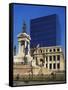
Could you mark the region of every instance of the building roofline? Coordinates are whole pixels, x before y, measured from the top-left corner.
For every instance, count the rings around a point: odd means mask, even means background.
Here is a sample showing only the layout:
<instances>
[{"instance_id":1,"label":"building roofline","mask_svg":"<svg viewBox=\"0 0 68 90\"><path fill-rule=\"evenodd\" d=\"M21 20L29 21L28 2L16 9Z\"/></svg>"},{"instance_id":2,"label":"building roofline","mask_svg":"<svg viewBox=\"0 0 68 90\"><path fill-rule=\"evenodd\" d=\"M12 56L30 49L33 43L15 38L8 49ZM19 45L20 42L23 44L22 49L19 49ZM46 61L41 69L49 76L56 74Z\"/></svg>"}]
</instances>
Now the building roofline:
<instances>
[{"instance_id":1,"label":"building roofline","mask_svg":"<svg viewBox=\"0 0 68 90\"><path fill-rule=\"evenodd\" d=\"M62 48L62 46L60 45L56 46L52 46L44 47L37 47L40 48L49 48L47 49L52 48ZM32 49L32 48L31 47L31 49Z\"/></svg>"}]
</instances>

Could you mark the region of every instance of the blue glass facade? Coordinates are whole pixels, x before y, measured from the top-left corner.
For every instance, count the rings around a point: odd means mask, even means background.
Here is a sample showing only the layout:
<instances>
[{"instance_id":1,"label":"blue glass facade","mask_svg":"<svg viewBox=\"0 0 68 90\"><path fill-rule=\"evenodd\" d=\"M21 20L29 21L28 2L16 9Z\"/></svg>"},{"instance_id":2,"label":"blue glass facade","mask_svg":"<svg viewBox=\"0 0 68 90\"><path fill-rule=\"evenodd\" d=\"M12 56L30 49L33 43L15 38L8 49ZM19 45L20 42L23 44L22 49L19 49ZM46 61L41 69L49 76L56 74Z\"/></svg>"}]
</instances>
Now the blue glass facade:
<instances>
[{"instance_id":1,"label":"blue glass facade","mask_svg":"<svg viewBox=\"0 0 68 90\"><path fill-rule=\"evenodd\" d=\"M58 44L57 41L57 37L58 29L57 31L58 28L57 27L58 23L58 19L56 14L51 15L47 16L46 16L34 19L31 20L30 25L30 31L31 41L31 45L29 46L34 47L35 47L39 44L40 47L45 47L52 46L56 46Z\"/></svg>"}]
</instances>

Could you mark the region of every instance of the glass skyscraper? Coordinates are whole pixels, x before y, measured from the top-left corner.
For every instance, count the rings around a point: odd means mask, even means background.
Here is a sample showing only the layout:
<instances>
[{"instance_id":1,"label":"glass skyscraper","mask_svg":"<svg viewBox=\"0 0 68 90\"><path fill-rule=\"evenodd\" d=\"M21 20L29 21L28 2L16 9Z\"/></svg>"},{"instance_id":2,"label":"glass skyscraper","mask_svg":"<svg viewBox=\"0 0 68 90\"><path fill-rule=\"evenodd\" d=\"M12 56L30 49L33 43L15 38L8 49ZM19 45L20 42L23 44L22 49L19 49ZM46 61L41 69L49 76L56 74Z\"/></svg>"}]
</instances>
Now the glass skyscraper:
<instances>
[{"instance_id":1,"label":"glass skyscraper","mask_svg":"<svg viewBox=\"0 0 68 90\"><path fill-rule=\"evenodd\" d=\"M33 18L30 22L30 29L31 43L30 47L31 45L31 49L32 47L36 47L38 45L41 47L55 46L60 44L60 28L58 16L56 14L52 14L52 15L45 16L34 19Z\"/></svg>"}]
</instances>

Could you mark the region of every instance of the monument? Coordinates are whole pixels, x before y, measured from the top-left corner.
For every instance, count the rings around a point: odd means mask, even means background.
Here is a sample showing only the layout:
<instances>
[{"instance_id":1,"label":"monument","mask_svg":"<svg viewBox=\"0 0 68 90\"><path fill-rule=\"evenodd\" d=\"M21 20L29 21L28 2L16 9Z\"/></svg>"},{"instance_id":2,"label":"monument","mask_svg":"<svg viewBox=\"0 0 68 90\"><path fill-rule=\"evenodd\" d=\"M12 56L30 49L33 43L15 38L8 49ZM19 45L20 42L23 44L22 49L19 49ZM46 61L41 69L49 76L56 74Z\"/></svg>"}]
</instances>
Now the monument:
<instances>
[{"instance_id":1,"label":"monument","mask_svg":"<svg viewBox=\"0 0 68 90\"><path fill-rule=\"evenodd\" d=\"M22 29L23 29L21 33L19 33L17 37L18 37L18 52L16 56L14 56L14 63L23 64L29 64L31 62L32 58L30 55L30 42L31 38L30 37L26 32L26 24L27 23L23 22L23 26Z\"/></svg>"}]
</instances>

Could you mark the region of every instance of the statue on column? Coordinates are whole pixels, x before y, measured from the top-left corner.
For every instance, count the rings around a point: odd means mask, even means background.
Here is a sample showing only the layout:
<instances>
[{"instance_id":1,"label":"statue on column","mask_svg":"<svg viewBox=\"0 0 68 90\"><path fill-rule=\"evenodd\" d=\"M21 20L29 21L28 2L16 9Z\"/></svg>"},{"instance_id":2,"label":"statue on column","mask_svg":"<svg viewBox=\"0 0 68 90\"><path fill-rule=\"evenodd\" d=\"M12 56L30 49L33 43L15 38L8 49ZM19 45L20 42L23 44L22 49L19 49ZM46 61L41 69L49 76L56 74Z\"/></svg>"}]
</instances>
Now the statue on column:
<instances>
[{"instance_id":1,"label":"statue on column","mask_svg":"<svg viewBox=\"0 0 68 90\"><path fill-rule=\"evenodd\" d=\"M23 25L22 29L23 29L21 33L19 33L17 37L18 37L19 48L18 53L14 58L15 60L14 61L19 63L28 64L31 62L32 58L30 54L30 42L31 38L30 37L26 32L26 23L24 21Z\"/></svg>"}]
</instances>

